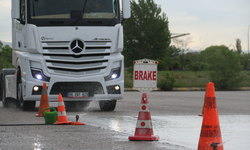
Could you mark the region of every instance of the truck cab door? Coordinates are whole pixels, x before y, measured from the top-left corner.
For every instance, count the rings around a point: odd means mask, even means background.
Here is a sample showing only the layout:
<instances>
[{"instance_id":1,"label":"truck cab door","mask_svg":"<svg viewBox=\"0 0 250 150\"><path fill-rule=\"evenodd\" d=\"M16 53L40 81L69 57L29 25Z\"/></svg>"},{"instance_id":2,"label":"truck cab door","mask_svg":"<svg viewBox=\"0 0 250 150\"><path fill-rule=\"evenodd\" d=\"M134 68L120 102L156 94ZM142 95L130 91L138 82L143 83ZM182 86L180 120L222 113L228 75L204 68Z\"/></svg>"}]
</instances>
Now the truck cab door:
<instances>
[{"instance_id":1,"label":"truck cab door","mask_svg":"<svg viewBox=\"0 0 250 150\"><path fill-rule=\"evenodd\" d=\"M25 32L26 32L25 28L27 11L26 10L26 1L24 0L12 0L12 35L13 41L12 39L13 50L23 50L26 48L25 37Z\"/></svg>"}]
</instances>

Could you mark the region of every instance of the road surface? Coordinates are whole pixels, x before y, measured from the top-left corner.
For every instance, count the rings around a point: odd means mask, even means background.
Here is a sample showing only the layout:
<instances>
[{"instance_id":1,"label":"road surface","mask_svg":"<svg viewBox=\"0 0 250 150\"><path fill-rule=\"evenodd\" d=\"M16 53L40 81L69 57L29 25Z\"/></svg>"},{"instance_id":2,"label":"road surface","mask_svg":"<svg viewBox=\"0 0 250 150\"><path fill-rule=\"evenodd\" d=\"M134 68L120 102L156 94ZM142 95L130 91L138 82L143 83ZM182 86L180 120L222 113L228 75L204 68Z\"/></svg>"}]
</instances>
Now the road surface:
<instances>
[{"instance_id":1,"label":"road surface","mask_svg":"<svg viewBox=\"0 0 250 150\"><path fill-rule=\"evenodd\" d=\"M35 117L39 107L39 102L37 102L35 111L28 112L24 112L17 108L3 108L1 103L0 105L0 149L81 149L98 150L102 149L106 150L153 150L157 149L174 150L190 150L197 149L200 131L202 123L202 117L197 116L202 110L205 92L201 91L171 92L148 92L148 96L153 125L154 134L160 136L160 140L151 142L146 141L140 142L129 141L128 137L134 133L142 95L140 92L125 92L124 99L117 102L117 106L114 112L101 112L97 102L92 102L87 110L79 111L67 111L68 120L75 121L75 114L80 116L79 121L87 124L83 126L55 125L44 125L44 117ZM247 150L250 146L249 142L250 136L250 99L250 93L247 91L228 91L226 92L216 91L216 96L223 141L226 142L223 149L233 150L235 145L242 150ZM50 107L57 107L57 102L50 102Z\"/></svg>"}]
</instances>

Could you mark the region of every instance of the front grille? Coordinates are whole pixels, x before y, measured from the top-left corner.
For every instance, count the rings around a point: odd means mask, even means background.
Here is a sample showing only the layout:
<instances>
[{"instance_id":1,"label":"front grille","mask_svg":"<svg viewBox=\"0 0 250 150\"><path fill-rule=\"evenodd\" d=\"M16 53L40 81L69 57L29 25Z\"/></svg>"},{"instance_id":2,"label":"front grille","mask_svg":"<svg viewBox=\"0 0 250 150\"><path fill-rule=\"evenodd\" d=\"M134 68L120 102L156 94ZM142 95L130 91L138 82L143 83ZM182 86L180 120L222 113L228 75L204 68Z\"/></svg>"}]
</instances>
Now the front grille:
<instances>
[{"instance_id":1,"label":"front grille","mask_svg":"<svg viewBox=\"0 0 250 150\"><path fill-rule=\"evenodd\" d=\"M68 72L74 73L85 73L89 74L93 73L97 73L104 69L108 66L108 61L110 57L111 46L112 42L110 41L85 41L84 44L85 46L83 50L79 53L75 53L71 50L70 46L71 42L69 41L55 41L51 42L49 41L47 41L42 42L43 53L44 59L45 59L47 68L53 70L54 72L58 72L68 74Z\"/></svg>"},{"instance_id":2,"label":"front grille","mask_svg":"<svg viewBox=\"0 0 250 150\"><path fill-rule=\"evenodd\" d=\"M97 82L56 82L55 85L54 83L50 92L50 95L59 95L57 94L61 93L63 97L67 97L67 93L70 92L87 92L89 93L89 97L93 97L95 93L96 94L104 94L104 91L102 86L101 83Z\"/></svg>"}]
</instances>

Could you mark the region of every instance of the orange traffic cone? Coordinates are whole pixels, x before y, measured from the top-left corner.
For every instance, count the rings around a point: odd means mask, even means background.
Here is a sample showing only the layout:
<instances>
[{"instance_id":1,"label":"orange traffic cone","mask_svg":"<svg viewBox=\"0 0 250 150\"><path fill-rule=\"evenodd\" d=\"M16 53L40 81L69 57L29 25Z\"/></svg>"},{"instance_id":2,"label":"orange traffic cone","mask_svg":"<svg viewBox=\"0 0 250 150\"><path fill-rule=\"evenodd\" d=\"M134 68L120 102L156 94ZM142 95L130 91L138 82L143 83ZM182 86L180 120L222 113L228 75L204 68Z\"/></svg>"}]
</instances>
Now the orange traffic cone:
<instances>
[{"instance_id":1,"label":"orange traffic cone","mask_svg":"<svg viewBox=\"0 0 250 150\"><path fill-rule=\"evenodd\" d=\"M58 110L57 114L58 112L57 122L53 123L56 124L71 124L72 122L73 121L69 121L68 122L67 117L64 104L63 99L61 93L59 93L58 102Z\"/></svg>"},{"instance_id":2,"label":"orange traffic cone","mask_svg":"<svg viewBox=\"0 0 250 150\"><path fill-rule=\"evenodd\" d=\"M137 122L136 126L135 135L133 136L129 136L129 140L133 140L148 141L152 141L159 140L159 136L154 136L153 133L152 123L151 119L150 110L149 106L148 101L147 93L143 93L141 103L141 107L139 113Z\"/></svg>"},{"instance_id":3,"label":"orange traffic cone","mask_svg":"<svg viewBox=\"0 0 250 150\"><path fill-rule=\"evenodd\" d=\"M204 115L204 111L206 102L208 87L208 82L206 85L206 89L204 99L203 109L202 110L202 114L199 114L199 116L203 116Z\"/></svg>"},{"instance_id":4,"label":"orange traffic cone","mask_svg":"<svg viewBox=\"0 0 250 150\"><path fill-rule=\"evenodd\" d=\"M214 83L210 82L208 85L207 97L205 107L204 113L202 126L200 136L198 147L198 150L213 150L213 147L214 143L218 144L217 150L223 150L223 147L221 133L219 122L216 100L214 87Z\"/></svg>"},{"instance_id":5,"label":"orange traffic cone","mask_svg":"<svg viewBox=\"0 0 250 150\"><path fill-rule=\"evenodd\" d=\"M49 105L47 92L47 88L46 83L43 83L43 85L41 97L39 109L38 114L36 114L36 117L43 117L42 112L43 109L46 108L51 107ZM50 109L48 109L43 112L50 112Z\"/></svg>"}]
</instances>

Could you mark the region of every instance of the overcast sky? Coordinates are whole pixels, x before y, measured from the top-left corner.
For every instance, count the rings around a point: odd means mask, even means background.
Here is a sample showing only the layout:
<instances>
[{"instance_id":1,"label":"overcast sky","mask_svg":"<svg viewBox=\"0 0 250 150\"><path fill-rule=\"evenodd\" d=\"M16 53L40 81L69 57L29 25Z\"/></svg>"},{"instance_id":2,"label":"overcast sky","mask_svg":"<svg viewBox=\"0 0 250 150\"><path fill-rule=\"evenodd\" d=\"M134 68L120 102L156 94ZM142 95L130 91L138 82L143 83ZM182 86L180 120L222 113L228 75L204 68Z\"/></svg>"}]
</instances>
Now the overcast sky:
<instances>
[{"instance_id":1,"label":"overcast sky","mask_svg":"<svg viewBox=\"0 0 250 150\"><path fill-rule=\"evenodd\" d=\"M171 33L190 33L193 42L189 44L189 49L196 50L202 50L212 45L223 45L230 46L231 49L235 47L236 40L234 39L239 38L241 41L241 45L243 50L247 52L248 48L248 44L247 40L248 36L248 27L250 24L250 0L154 0L156 4L161 5L162 11L166 13L169 21L169 28ZM11 0L0 0L0 40L6 42L11 42L11 12L10 14L11 6Z\"/></svg>"}]
</instances>

